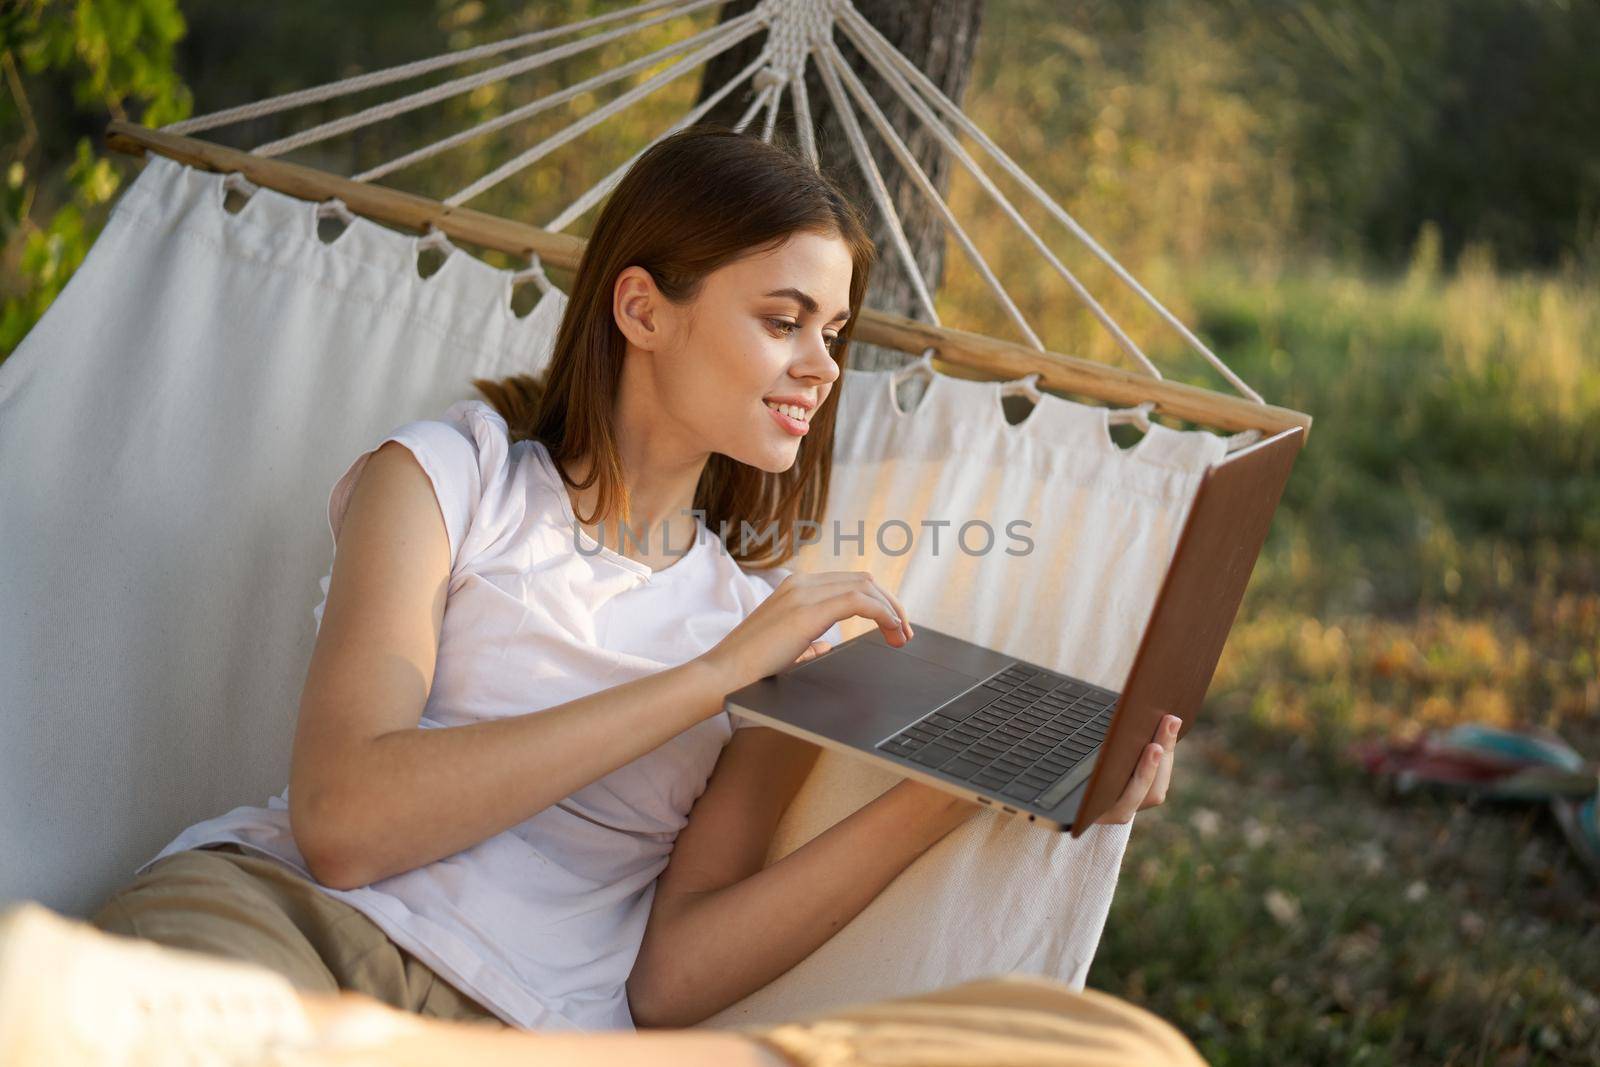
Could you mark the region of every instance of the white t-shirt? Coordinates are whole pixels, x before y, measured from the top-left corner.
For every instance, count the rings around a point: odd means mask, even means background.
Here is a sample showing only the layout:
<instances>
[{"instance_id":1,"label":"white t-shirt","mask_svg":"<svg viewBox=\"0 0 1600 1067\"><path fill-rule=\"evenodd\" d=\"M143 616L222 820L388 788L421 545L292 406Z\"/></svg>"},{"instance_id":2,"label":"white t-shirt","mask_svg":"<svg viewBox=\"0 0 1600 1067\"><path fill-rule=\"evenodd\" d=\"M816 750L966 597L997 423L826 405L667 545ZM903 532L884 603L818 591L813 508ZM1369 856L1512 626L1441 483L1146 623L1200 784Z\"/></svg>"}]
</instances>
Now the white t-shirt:
<instances>
[{"instance_id":1,"label":"white t-shirt","mask_svg":"<svg viewBox=\"0 0 1600 1067\"><path fill-rule=\"evenodd\" d=\"M530 440L510 444L505 418L480 399L453 404L440 418L408 422L356 459L332 489L327 518L335 540L359 470L383 442L396 439L412 451L431 480L447 527L452 563L435 673L418 728L442 728L541 710L687 662L715 645L773 591L789 569L743 570L702 522L697 545L659 572L611 550L577 527L569 498L544 445ZM544 1030L633 1030L625 985L641 943L657 879L733 728L758 725L723 712L697 724L532 818L454 855L353 890L320 889L368 915L389 937L511 1025ZM278 860L311 879L289 829L287 788L263 807L241 807L188 828L136 872L175 851L226 841ZM319 629L332 570L313 615ZM837 624L822 639L841 641Z\"/></svg>"}]
</instances>

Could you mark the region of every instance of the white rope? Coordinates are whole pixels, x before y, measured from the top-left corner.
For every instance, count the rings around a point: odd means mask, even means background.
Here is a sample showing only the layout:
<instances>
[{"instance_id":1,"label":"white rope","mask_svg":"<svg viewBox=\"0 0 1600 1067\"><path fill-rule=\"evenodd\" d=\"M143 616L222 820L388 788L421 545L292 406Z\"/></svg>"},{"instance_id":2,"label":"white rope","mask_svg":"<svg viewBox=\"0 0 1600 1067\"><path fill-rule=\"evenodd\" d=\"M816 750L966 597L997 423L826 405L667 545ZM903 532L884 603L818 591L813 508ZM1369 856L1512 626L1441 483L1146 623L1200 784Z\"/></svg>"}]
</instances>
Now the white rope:
<instances>
[{"instance_id":1,"label":"white rope","mask_svg":"<svg viewBox=\"0 0 1600 1067\"><path fill-rule=\"evenodd\" d=\"M315 210L315 215L319 220L334 217L339 219L346 227L352 224L357 216L341 198L335 196L323 201L319 202Z\"/></svg>"},{"instance_id":2,"label":"white rope","mask_svg":"<svg viewBox=\"0 0 1600 1067\"><path fill-rule=\"evenodd\" d=\"M762 133L762 140L770 144L772 140L776 121L779 111L787 79L778 82L772 93Z\"/></svg>"},{"instance_id":3,"label":"white rope","mask_svg":"<svg viewBox=\"0 0 1600 1067\"><path fill-rule=\"evenodd\" d=\"M863 135L825 52L816 52L817 66L860 166L867 181L872 195L890 228L891 238L913 288L930 322L939 326L940 321L932 299L888 193L886 185L867 146Z\"/></svg>"},{"instance_id":4,"label":"white rope","mask_svg":"<svg viewBox=\"0 0 1600 1067\"><path fill-rule=\"evenodd\" d=\"M1261 430L1255 429L1248 429L1232 434L1225 438L1225 451L1230 453L1262 439L1263 434Z\"/></svg>"},{"instance_id":5,"label":"white rope","mask_svg":"<svg viewBox=\"0 0 1600 1067\"><path fill-rule=\"evenodd\" d=\"M465 142L523 120L568 101L584 93L621 79L721 35L725 31L723 26L715 26L691 37L607 71L548 96L540 98L506 113L353 176L352 181L371 181L438 154Z\"/></svg>"},{"instance_id":6,"label":"white rope","mask_svg":"<svg viewBox=\"0 0 1600 1067\"><path fill-rule=\"evenodd\" d=\"M692 0L686 6L646 20L540 52L530 57L497 66L478 74L455 79L311 128L251 150L254 155L270 157L418 109L432 103L469 92L481 86L506 79L597 47L605 43L692 12L719 0Z\"/></svg>"},{"instance_id":7,"label":"white rope","mask_svg":"<svg viewBox=\"0 0 1600 1067\"><path fill-rule=\"evenodd\" d=\"M803 60L794 79L793 104L803 152L815 168L820 166L820 162L804 75L805 66Z\"/></svg>"},{"instance_id":8,"label":"white rope","mask_svg":"<svg viewBox=\"0 0 1600 1067\"><path fill-rule=\"evenodd\" d=\"M560 232L583 215L608 194L651 145L647 144L586 192L544 226L547 231ZM696 122L748 77L755 73L770 58L764 49L756 58L715 93L671 126L662 136L669 135Z\"/></svg>"},{"instance_id":9,"label":"white rope","mask_svg":"<svg viewBox=\"0 0 1600 1067\"><path fill-rule=\"evenodd\" d=\"M932 298L850 102L852 96L923 194L928 197L1004 308L1035 348L1044 347L835 43L831 31L836 24L925 127L967 168L1128 354L1156 379L1161 372L1041 239L955 136L964 131L1241 393L1260 404L1263 398L1155 298L847 0L762 0L751 11L718 26L357 175L356 180L369 181L546 110L706 42L681 61L443 201L456 206L515 174L639 99L766 26L771 32L761 57L671 128L672 133L697 120L765 61L756 96L735 127L743 132L765 106L762 139L771 142L785 88L791 86L801 149L814 166L820 165L805 79L807 57L812 55L874 198L888 222L896 252L905 265L916 297L934 324L939 322ZM663 13L378 105L254 149L255 156L271 157L535 69L708 6L717 0L649 0L622 10L197 117L163 127L167 132L188 133L317 102L663 9ZM609 192L649 145L560 214L548 229L556 232L582 215ZM536 256L530 270L544 271Z\"/></svg>"},{"instance_id":10,"label":"white rope","mask_svg":"<svg viewBox=\"0 0 1600 1067\"><path fill-rule=\"evenodd\" d=\"M826 75L830 70L841 75L863 112L871 119L879 134L921 191L938 212L974 265L1031 345L1042 351L1044 346L934 186L847 63L835 44L830 40L818 54L819 68ZM830 78L830 94L834 87Z\"/></svg>"},{"instance_id":11,"label":"white rope","mask_svg":"<svg viewBox=\"0 0 1600 1067\"><path fill-rule=\"evenodd\" d=\"M852 27L886 47L885 53L893 63L949 120L979 143L1054 216L1065 225L1126 284L1142 298L1241 393L1259 403L1264 403L1262 397L1239 377L1178 319L1141 285L1023 170L1019 167L929 79L848 3L841 3L836 8L840 25Z\"/></svg>"},{"instance_id":12,"label":"white rope","mask_svg":"<svg viewBox=\"0 0 1600 1067\"><path fill-rule=\"evenodd\" d=\"M537 253L531 253L530 258L530 266L513 274L510 281L513 291L523 280L532 280L541 292L541 296L547 295L554 289L554 285L545 271L544 266Z\"/></svg>"},{"instance_id":13,"label":"white rope","mask_svg":"<svg viewBox=\"0 0 1600 1067\"><path fill-rule=\"evenodd\" d=\"M430 248L440 252L447 258L458 250L458 246L449 240L448 236L433 223L429 222L425 227L425 231L423 235L414 239L414 251L418 252Z\"/></svg>"},{"instance_id":14,"label":"white rope","mask_svg":"<svg viewBox=\"0 0 1600 1067\"><path fill-rule=\"evenodd\" d=\"M782 82L778 96L771 105L762 137L770 143L784 89L793 89L794 110L801 151L814 167L819 166L804 78L808 54L816 41L831 34L833 25L832 0L763 0L763 6L770 5L772 23L767 45L772 49L772 77Z\"/></svg>"},{"instance_id":15,"label":"white rope","mask_svg":"<svg viewBox=\"0 0 1600 1067\"><path fill-rule=\"evenodd\" d=\"M1097 319L1107 328L1124 351L1156 379L1162 378L1160 371L1043 241L981 168L878 50L876 42L859 38L849 24L841 23L842 27L867 61L890 85L921 120L974 176L1038 250L1088 306Z\"/></svg>"},{"instance_id":16,"label":"white rope","mask_svg":"<svg viewBox=\"0 0 1600 1067\"><path fill-rule=\"evenodd\" d=\"M740 118L734 125L733 129L737 132L743 132L760 108L765 105L774 92L774 88L770 85L762 88Z\"/></svg>"},{"instance_id":17,"label":"white rope","mask_svg":"<svg viewBox=\"0 0 1600 1067\"><path fill-rule=\"evenodd\" d=\"M445 67L500 53L681 2L681 0L650 0L635 6L564 26L546 29L491 43L300 90L169 124L160 128L164 133L185 134L274 113L388 84Z\"/></svg>"},{"instance_id":18,"label":"white rope","mask_svg":"<svg viewBox=\"0 0 1600 1067\"><path fill-rule=\"evenodd\" d=\"M604 106L517 156L441 202L457 207L536 162L545 155L567 143L642 97L693 69L708 59L727 50L759 30L763 24L758 17L762 13L757 9L717 27L724 38L701 48Z\"/></svg>"},{"instance_id":19,"label":"white rope","mask_svg":"<svg viewBox=\"0 0 1600 1067\"><path fill-rule=\"evenodd\" d=\"M247 199L255 194L261 187L250 181L242 172L232 171L225 175L221 183L224 188L235 192Z\"/></svg>"}]
</instances>

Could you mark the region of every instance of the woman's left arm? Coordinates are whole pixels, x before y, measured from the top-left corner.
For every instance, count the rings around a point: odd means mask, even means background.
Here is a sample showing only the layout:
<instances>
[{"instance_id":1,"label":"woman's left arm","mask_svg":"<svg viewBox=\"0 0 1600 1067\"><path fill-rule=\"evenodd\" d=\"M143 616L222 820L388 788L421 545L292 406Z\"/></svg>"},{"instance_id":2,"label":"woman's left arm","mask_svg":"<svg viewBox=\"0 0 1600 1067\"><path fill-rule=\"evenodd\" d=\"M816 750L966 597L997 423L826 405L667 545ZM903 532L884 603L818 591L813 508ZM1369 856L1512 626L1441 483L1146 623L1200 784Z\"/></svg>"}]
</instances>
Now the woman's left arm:
<instances>
[{"instance_id":1,"label":"woman's left arm","mask_svg":"<svg viewBox=\"0 0 1600 1067\"><path fill-rule=\"evenodd\" d=\"M758 790L716 789L709 784L697 802L660 879L627 991L636 1027L689 1027L749 995L809 955L866 907L915 859L983 806L906 778L770 866L762 867L772 834L734 830L734 822L753 817L743 798L771 811L757 798ZM757 739L737 734L769 734L788 743L795 740L767 727L740 730L723 752L724 761L741 741L756 745ZM731 864L753 871L723 881ZM742 773L736 756L727 782ZM714 832L718 824L726 825L731 835ZM777 824L757 813L754 822Z\"/></svg>"},{"instance_id":2,"label":"woman's left arm","mask_svg":"<svg viewBox=\"0 0 1600 1067\"><path fill-rule=\"evenodd\" d=\"M826 942L882 892L902 870L983 806L907 778L769 867L762 867L775 823L815 759L813 755L775 774L747 760L720 761L712 782L699 799L658 886L647 931L628 989L637 1027L691 1027L777 978ZM1163 802L1173 766L1178 721L1170 715L1151 746L1153 758L1142 758L1120 800L1099 822L1127 823L1138 810ZM796 741L764 727L739 733L770 735L771 744Z\"/></svg>"}]
</instances>

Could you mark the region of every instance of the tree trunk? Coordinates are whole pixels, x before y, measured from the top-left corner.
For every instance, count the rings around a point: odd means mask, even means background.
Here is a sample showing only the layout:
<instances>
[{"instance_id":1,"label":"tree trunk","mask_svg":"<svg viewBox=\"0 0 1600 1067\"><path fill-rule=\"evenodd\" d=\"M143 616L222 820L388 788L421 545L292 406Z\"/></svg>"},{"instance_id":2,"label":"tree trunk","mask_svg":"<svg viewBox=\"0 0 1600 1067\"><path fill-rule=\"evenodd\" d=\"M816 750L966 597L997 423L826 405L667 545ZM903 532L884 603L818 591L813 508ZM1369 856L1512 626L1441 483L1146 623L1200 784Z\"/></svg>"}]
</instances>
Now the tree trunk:
<instances>
[{"instance_id":1,"label":"tree trunk","mask_svg":"<svg viewBox=\"0 0 1600 1067\"><path fill-rule=\"evenodd\" d=\"M983 0L856 0L855 8L954 102L960 105L968 81L983 11ZM807 63L805 84L815 129L820 165L864 210L880 254L865 299L867 306L927 322L890 235L889 226L873 197L824 84L813 63ZM937 295L943 271L945 228L935 209L879 136L870 119L857 110L856 117L884 181L929 292ZM841 30L833 33L845 58L942 197L947 193L951 161L946 150L856 51ZM756 56L766 37L760 32L710 60L705 67L697 103L723 85ZM912 356L858 341L851 344L850 366L871 370L900 366ZM706 122L733 127L754 97L753 87L733 92L705 115ZM790 89L785 89L775 130L799 150ZM754 0L730 0L719 9L723 22L751 10ZM757 113L746 130L759 134L766 109Z\"/></svg>"}]
</instances>

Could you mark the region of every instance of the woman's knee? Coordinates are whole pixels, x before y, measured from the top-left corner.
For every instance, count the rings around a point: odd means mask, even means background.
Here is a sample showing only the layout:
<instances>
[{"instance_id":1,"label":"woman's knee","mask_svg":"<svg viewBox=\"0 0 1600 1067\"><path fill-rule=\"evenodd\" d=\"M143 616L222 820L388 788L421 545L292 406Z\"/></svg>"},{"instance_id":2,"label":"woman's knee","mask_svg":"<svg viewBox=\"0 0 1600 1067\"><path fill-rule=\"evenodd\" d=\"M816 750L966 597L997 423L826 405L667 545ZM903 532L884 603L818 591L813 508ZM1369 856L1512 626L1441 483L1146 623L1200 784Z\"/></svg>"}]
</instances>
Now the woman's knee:
<instances>
[{"instance_id":1,"label":"woman's knee","mask_svg":"<svg viewBox=\"0 0 1600 1067\"><path fill-rule=\"evenodd\" d=\"M273 894L220 854L195 849L166 857L111 895L87 921L104 932L143 939L172 948L262 965L283 975L302 991L335 993L339 986L304 934L285 913Z\"/></svg>"},{"instance_id":2,"label":"woman's knee","mask_svg":"<svg viewBox=\"0 0 1600 1067\"><path fill-rule=\"evenodd\" d=\"M87 922L102 931L127 937L138 937L137 927L116 893L104 901L98 911L88 917Z\"/></svg>"},{"instance_id":3,"label":"woman's knee","mask_svg":"<svg viewBox=\"0 0 1600 1067\"><path fill-rule=\"evenodd\" d=\"M962 1067L1012 1061L1080 1067L1204 1067L1205 1061L1181 1031L1147 1010L1100 991L1075 989L1052 979L1020 973L968 981L914 996L856 1004L779 1025L739 1028L781 1049L793 1060L806 1066L834 1062L901 1062L921 1048L939 1047L943 1062Z\"/></svg>"}]
</instances>

